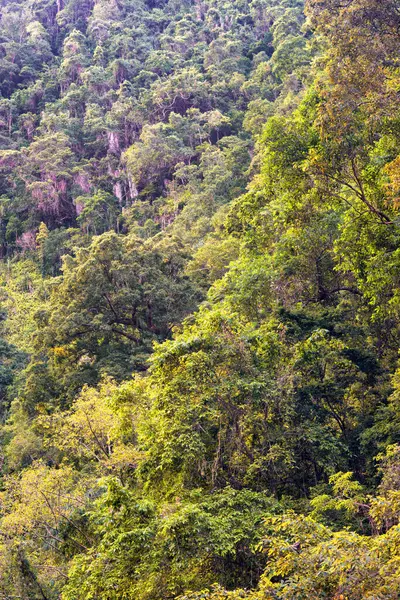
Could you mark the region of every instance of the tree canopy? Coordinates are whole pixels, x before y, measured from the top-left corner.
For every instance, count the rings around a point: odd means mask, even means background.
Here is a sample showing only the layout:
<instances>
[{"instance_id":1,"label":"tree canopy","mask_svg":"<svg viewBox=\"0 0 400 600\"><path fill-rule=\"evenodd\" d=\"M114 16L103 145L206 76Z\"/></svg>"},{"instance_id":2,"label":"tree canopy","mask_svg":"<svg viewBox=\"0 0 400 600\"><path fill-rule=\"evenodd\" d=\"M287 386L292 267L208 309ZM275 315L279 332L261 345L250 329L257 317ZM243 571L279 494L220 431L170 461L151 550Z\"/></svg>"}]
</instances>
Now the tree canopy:
<instances>
[{"instance_id":1,"label":"tree canopy","mask_svg":"<svg viewBox=\"0 0 400 600\"><path fill-rule=\"evenodd\" d=\"M393 0L0 0L0 598L40 600L398 600L400 593L400 248L399 5Z\"/></svg>"}]
</instances>

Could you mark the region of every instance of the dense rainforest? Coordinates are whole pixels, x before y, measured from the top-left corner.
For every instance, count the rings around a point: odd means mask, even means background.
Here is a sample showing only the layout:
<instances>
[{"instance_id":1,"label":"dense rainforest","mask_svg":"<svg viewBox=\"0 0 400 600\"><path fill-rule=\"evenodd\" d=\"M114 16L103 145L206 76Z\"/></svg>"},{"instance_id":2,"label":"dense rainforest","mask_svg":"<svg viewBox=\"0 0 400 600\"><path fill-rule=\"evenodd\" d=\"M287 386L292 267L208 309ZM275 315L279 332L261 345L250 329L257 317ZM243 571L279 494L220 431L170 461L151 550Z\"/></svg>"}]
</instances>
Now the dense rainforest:
<instances>
[{"instance_id":1,"label":"dense rainforest","mask_svg":"<svg viewBox=\"0 0 400 600\"><path fill-rule=\"evenodd\" d=\"M399 600L400 591L400 0L0 0L0 599L13 600Z\"/></svg>"}]
</instances>

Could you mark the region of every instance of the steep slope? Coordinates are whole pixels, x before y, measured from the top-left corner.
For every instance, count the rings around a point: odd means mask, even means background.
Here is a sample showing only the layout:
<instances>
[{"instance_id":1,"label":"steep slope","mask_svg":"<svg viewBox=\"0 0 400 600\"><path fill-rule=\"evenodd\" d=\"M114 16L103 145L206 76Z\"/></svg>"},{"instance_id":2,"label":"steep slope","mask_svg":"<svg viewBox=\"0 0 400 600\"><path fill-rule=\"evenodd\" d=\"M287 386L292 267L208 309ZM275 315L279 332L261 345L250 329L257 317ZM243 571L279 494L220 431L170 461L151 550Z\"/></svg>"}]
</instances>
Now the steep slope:
<instances>
[{"instance_id":1,"label":"steep slope","mask_svg":"<svg viewBox=\"0 0 400 600\"><path fill-rule=\"evenodd\" d=\"M398 113L400 14L395 0L309 0L305 6L294 0L140 2L3 2L1 27L3 136L0 156L3 192L2 332L2 486L0 506L0 590L4 598L80 600L96 598L107 600L234 600L367 599L395 600L399 597L400 447L398 350L400 345L398 175L400 148Z\"/></svg>"}]
</instances>

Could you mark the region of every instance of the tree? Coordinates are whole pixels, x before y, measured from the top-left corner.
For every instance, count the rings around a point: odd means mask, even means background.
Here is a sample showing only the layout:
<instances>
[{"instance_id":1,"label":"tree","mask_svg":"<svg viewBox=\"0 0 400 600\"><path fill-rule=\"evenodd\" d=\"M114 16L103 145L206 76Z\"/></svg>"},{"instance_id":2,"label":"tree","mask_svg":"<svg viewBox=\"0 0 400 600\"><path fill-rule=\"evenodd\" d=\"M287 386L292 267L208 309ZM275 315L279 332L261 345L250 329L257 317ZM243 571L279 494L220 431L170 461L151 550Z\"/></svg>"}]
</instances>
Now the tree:
<instances>
[{"instance_id":1,"label":"tree","mask_svg":"<svg viewBox=\"0 0 400 600\"><path fill-rule=\"evenodd\" d=\"M190 310L196 300L196 292L181 272L176 255L166 253L133 237L125 237L109 232L94 239L89 247L77 248L75 257L65 256L63 264L63 274L55 284L51 296L47 323L40 336L39 347L49 352L54 369L68 378L73 355L80 366L74 377L80 372L84 378L103 371L120 377L127 376L133 367L145 369L145 361L154 340L160 340L168 336L174 323L179 322Z\"/></svg>"}]
</instances>

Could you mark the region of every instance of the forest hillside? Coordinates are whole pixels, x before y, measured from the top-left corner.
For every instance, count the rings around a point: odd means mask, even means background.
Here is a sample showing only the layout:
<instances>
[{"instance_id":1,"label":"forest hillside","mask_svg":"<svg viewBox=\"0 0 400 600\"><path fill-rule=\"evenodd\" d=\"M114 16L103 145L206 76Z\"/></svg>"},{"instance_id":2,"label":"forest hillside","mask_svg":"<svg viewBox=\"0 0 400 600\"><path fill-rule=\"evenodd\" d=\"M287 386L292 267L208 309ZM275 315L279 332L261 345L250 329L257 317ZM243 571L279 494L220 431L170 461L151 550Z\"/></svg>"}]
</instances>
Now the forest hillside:
<instances>
[{"instance_id":1,"label":"forest hillside","mask_svg":"<svg viewBox=\"0 0 400 600\"><path fill-rule=\"evenodd\" d=\"M400 589L400 0L145 0L0 0L0 600L399 600Z\"/></svg>"}]
</instances>

